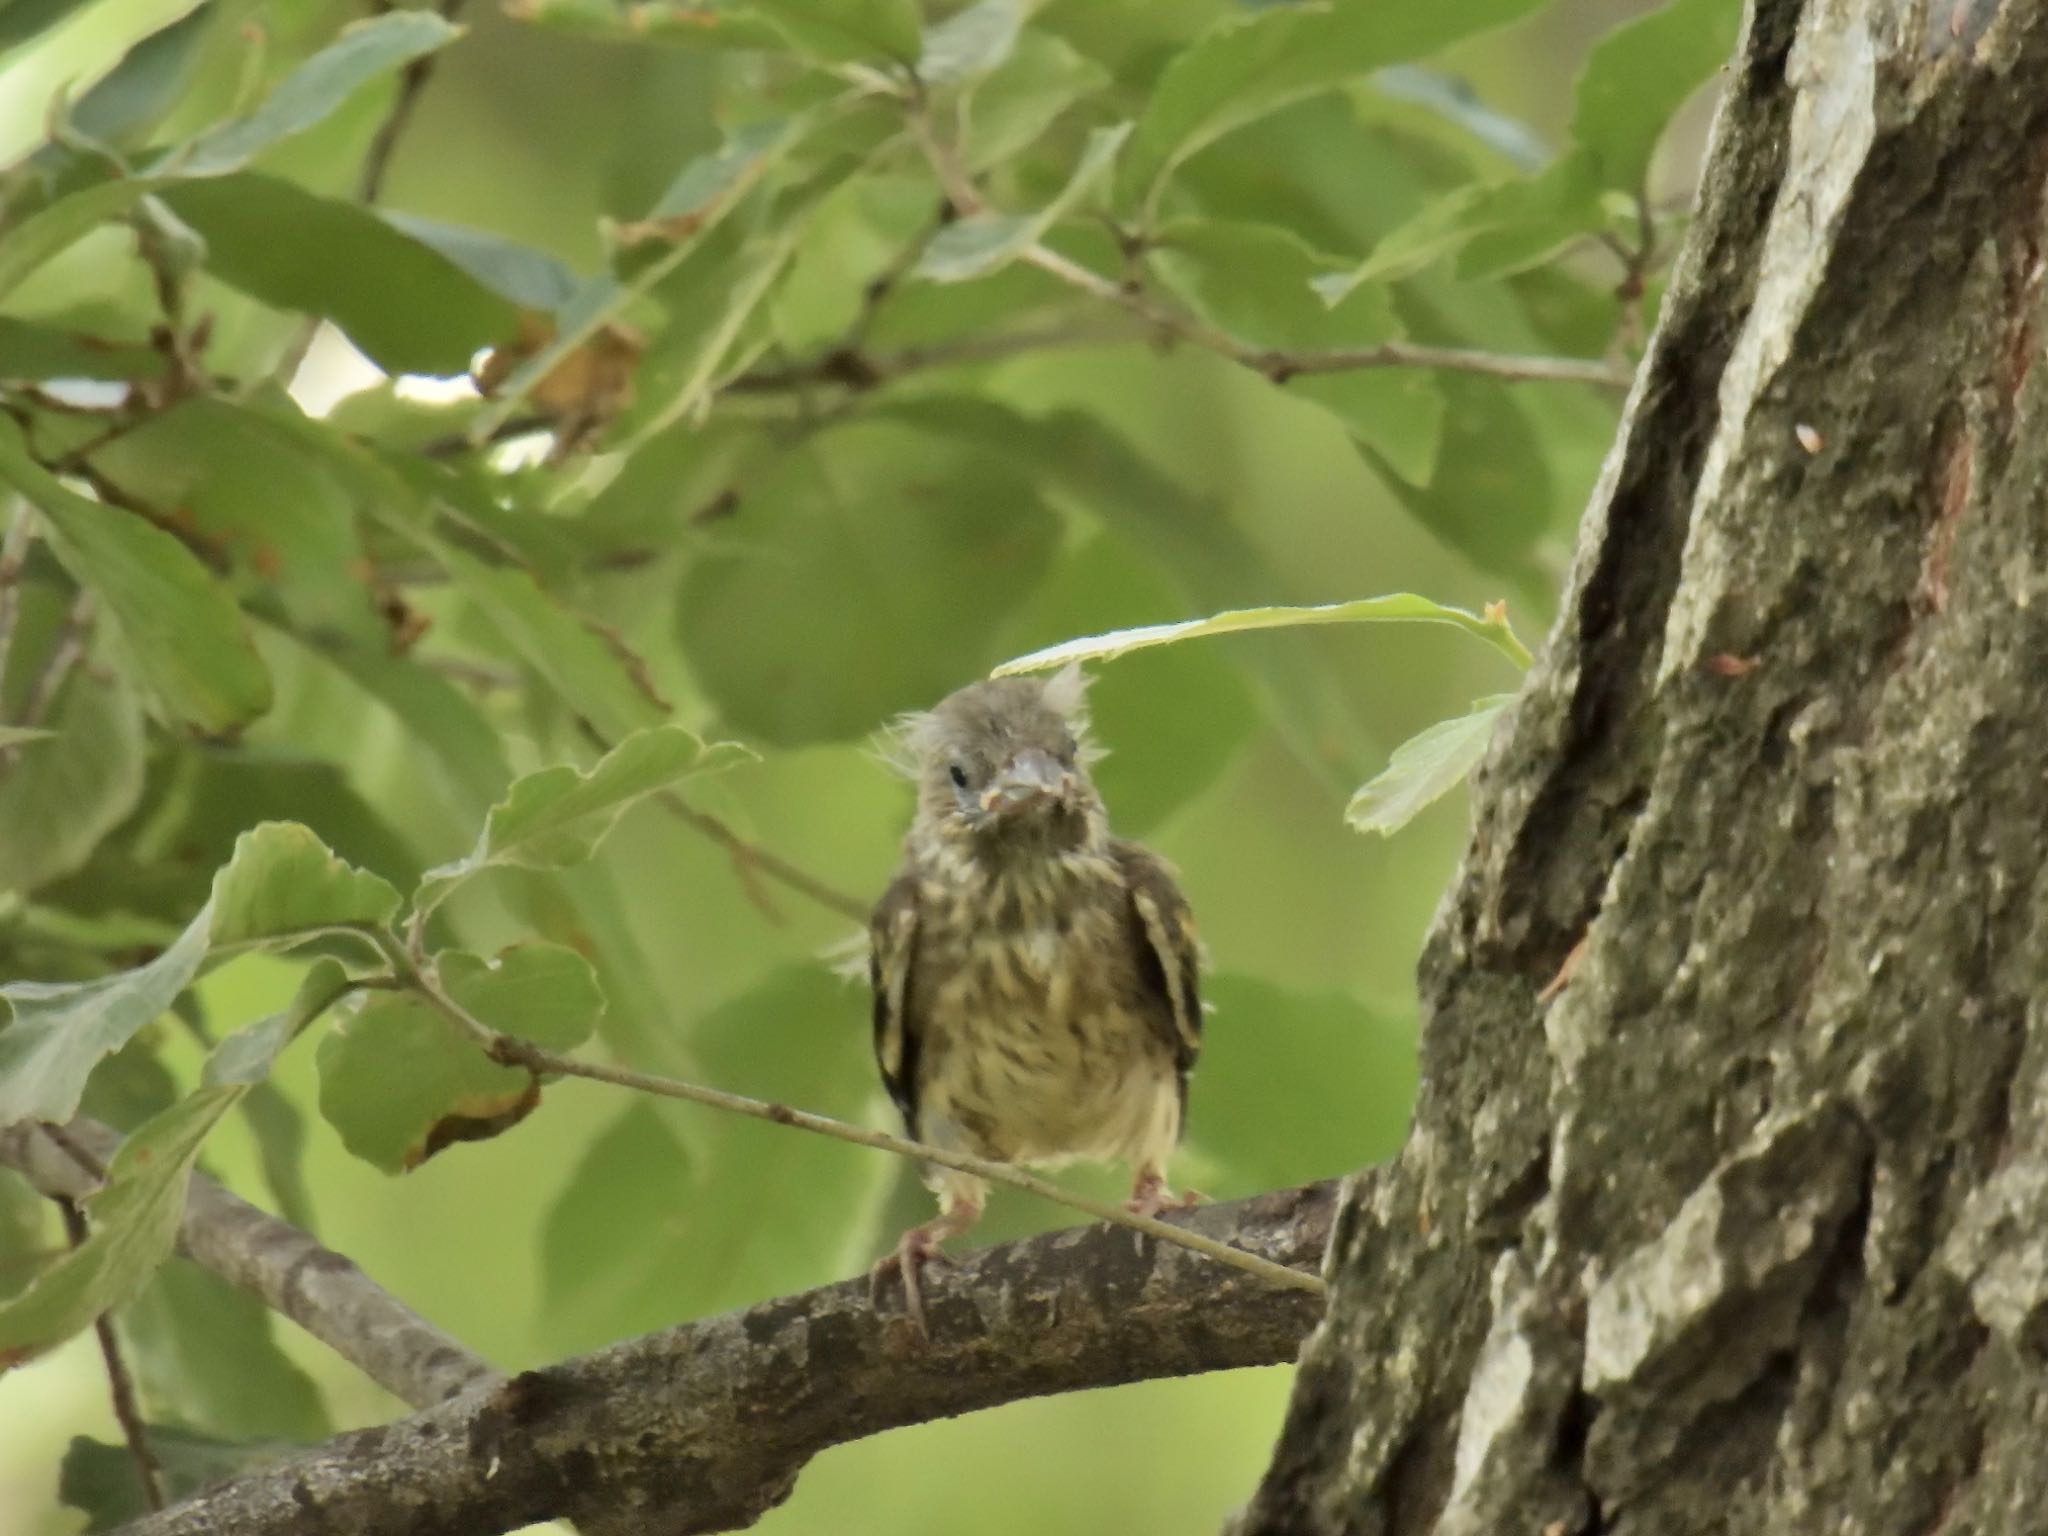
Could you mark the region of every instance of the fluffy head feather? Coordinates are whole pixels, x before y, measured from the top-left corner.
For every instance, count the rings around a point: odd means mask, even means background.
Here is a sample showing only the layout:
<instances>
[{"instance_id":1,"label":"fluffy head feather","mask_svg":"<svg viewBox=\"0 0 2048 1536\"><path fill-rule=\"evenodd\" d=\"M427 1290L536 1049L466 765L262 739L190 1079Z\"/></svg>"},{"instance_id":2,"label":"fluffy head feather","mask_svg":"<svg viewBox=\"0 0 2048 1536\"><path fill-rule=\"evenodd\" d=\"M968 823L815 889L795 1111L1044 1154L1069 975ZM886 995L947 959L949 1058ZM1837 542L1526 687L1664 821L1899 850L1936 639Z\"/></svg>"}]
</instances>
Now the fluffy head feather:
<instances>
[{"instance_id":1,"label":"fluffy head feather","mask_svg":"<svg viewBox=\"0 0 2048 1536\"><path fill-rule=\"evenodd\" d=\"M959 689L930 710L899 716L887 759L919 785L919 823L948 835L985 834L1010 842L1070 844L1091 839L1100 823L1100 804L1085 770L1102 755L1087 739L1086 677L1075 664L1048 678L1015 677L986 680ZM1019 818L994 815L986 795L1018 763L1040 764L1042 771L1066 770L1072 792L1042 808L1045 814Z\"/></svg>"}]
</instances>

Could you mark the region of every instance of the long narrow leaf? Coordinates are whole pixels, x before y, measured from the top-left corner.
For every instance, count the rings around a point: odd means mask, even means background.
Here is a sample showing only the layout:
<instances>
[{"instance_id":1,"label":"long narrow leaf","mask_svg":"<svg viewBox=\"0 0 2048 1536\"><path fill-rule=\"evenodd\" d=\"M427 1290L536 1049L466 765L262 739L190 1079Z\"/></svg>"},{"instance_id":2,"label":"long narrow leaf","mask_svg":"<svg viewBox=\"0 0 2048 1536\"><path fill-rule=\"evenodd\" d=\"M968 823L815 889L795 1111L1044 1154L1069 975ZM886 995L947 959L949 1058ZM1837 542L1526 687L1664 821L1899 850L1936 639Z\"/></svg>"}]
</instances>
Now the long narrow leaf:
<instances>
[{"instance_id":1,"label":"long narrow leaf","mask_svg":"<svg viewBox=\"0 0 2048 1536\"><path fill-rule=\"evenodd\" d=\"M1450 624L1486 641L1524 669L1533 659L1507 623L1504 606L1496 605L1480 616L1412 594L1399 593L1373 598L1313 606L1276 606L1226 611L1207 618L1127 629L1066 641L1005 662L993 671L999 677L1051 669L1073 662L1110 659L1132 651L1207 636L1275 628L1373 622L1413 622Z\"/></svg>"}]
</instances>

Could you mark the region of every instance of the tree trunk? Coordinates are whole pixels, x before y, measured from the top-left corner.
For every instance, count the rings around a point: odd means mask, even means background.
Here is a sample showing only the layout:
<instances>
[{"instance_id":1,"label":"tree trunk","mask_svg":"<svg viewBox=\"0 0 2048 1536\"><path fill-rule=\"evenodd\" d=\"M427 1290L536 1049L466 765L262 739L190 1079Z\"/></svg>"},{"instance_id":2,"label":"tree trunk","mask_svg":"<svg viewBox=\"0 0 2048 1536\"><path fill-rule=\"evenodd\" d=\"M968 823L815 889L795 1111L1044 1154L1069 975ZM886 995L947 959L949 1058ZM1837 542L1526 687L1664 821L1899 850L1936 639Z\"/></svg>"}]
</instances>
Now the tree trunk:
<instances>
[{"instance_id":1,"label":"tree trunk","mask_svg":"<svg viewBox=\"0 0 2048 1536\"><path fill-rule=\"evenodd\" d=\"M2048 448L2041 367L2043 192L2048 170L2048 6L2030 0L1757 0L1729 74L1695 224L1582 537L1562 620L1480 776L1473 842L1422 959L1424 1092L1398 1164L1341 1207L1332 1248L1333 1308L1309 1344L1277 1456L1239 1533L2048 1531L2048 666Z\"/></svg>"}]
</instances>

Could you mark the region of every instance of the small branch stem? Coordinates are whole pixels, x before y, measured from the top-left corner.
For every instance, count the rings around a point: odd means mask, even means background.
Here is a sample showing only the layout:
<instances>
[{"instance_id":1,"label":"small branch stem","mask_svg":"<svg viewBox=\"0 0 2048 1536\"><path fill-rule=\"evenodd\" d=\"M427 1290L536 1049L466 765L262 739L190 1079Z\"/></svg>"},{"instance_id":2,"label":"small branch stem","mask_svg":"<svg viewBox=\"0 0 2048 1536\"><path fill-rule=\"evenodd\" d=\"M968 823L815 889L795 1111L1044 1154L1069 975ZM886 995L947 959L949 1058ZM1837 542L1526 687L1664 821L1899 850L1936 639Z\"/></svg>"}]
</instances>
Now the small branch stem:
<instances>
[{"instance_id":1,"label":"small branch stem","mask_svg":"<svg viewBox=\"0 0 2048 1536\"><path fill-rule=\"evenodd\" d=\"M778 855L740 836L718 817L692 807L678 795L668 792L659 797L661 804L685 824L725 848L743 872L750 870L766 875L831 911L865 926L869 910L864 903L828 885Z\"/></svg>"},{"instance_id":2,"label":"small branch stem","mask_svg":"<svg viewBox=\"0 0 2048 1536\"><path fill-rule=\"evenodd\" d=\"M1321 1277L1278 1264L1216 1240L1120 1207L1070 1192L1010 1165L932 1146L778 1104L670 1078L565 1057L519 1038L503 1034L476 1018L442 990L432 973L417 966L398 944L386 945L391 964L424 998L478 1042L494 1060L533 1072L578 1077L698 1104L948 1168L1015 1189L1199 1254L1282 1287L1324 1293Z\"/></svg>"},{"instance_id":3,"label":"small branch stem","mask_svg":"<svg viewBox=\"0 0 2048 1536\"><path fill-rule=\"evenodd\" d=\"M133 1385L110 1314L102 1314L94 1323L115 1416L119 1423L147 1505L153 1511L162 1511L166 1506L160 1466L148 1442L146 1427L138 1406ZM55 1202L61 1212L68 1239L74 1249L83 1245L88 1235L87 1221L77 1201L60 1196Z\"/></svg>"},{"instance_id":4,"label":"small branch stem","mask_svg":"<svg viewBox=\"0 0 2048 1536\"><path fill-rule=\"evenodd\" d=\"M1156 299L1137 283L1112 279L1036 242L1024 250L1019 259L1079 291L1135 315L1166 338L1201 346L1282 384L1292 377L1386 367L1419 367L1479 374L1505 380L1580 383L1608 389L1626 389L1632 381L1633 371L1601 360L1518 355L1390 342L1367 347L1303 351L1286 351L1254 346ZM922 110L911 114L911 127L949 201L964 216L984 212L987 205L951 148L934 131Z\"/></svg>"},{"instance_id":5,"label":"small branch stem","mask_svg":"<svg viewBox=\"0 0 2048 1536\"><path fill-rule=\"evenodd\" d=\"M402 72L391 107L380 124L366 152L357 182L356 197L364 205L374 205L380 198L398 142L409 125L440 55L430 52L411 62ZM442 19L453 21L465 0L440 0L436 8ZM379 5L379 12L393 10L392 4Z\"/></svg>"},{"instance_id":6,"label":"small branch stem","mask_svg":"<svg viewBox=\"0 0 2048 1536\"><path fill-rule=\"evenodd\" d=\"M67 614L61 632L29 686L19 725L32 728L40 725L74 667L83 656L86 636L89 632L93 608L91 595L81 591Z\"/></svg>"},{"instance_id":7,"label":"small branch stem","mask_svg":"<svg viewBox=\"0 0 2048 1536\"><path fill-rule=\"evenodd\" d=\"M12 497L14 508L13 518L4 535L0 535L0 686L4 684L19 614L19 590L34 529L34 519L26 501Z\"/></svg>"}]
</instances>

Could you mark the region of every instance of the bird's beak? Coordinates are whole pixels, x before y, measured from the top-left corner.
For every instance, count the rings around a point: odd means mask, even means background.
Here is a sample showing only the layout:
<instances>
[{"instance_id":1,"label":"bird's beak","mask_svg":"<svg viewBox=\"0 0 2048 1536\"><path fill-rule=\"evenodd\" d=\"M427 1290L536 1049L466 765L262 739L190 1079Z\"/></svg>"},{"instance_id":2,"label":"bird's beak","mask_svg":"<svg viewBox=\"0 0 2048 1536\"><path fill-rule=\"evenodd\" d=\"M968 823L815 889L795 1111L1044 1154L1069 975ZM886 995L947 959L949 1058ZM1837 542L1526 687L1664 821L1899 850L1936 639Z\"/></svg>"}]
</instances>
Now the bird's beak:
<instances>
[{"instance_id":1,"label":"bird's beak","mask_svg":"<svg viewBox=\"0 0 2048 1536\"><path fill-rule=\"evenodd\" d=\"M1017 754L980 797L983 809L991 814L1008 815L1048 801L1066 803L1075 788L1074 775L1047 752L1029 748Z\"/></svg>"}]
</instances>

